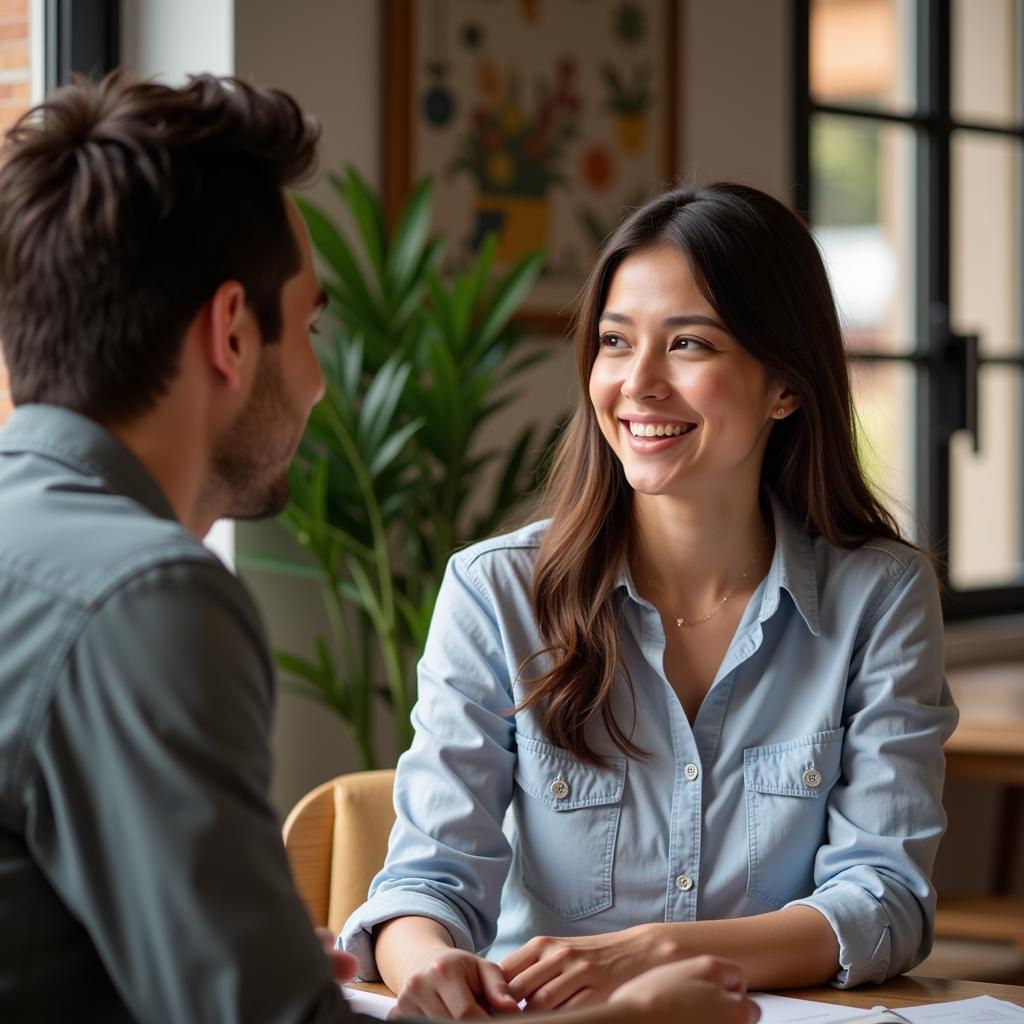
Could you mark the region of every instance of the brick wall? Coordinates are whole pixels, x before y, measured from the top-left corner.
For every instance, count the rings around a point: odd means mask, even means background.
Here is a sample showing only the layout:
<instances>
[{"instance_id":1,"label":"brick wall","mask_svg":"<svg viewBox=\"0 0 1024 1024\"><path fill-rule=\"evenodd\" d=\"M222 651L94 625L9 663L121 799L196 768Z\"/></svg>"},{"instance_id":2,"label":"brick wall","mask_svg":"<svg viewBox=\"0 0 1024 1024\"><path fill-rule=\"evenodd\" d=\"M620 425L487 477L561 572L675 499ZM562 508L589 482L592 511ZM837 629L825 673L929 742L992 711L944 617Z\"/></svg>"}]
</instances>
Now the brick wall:
<instances>
[{"instance_id":1,"label":"brick wall","mask_svg":"<svg viewBox=\"0 0 1024 1024\"><path fill-rule=\"evenodd\" d=\"M29 33L29 0L0 0L0 136L21 115L31 102L30 40ZM0 424L5 420L11 409L9 397L7 373L0 359Z\"/></svg>"}]
</instances>

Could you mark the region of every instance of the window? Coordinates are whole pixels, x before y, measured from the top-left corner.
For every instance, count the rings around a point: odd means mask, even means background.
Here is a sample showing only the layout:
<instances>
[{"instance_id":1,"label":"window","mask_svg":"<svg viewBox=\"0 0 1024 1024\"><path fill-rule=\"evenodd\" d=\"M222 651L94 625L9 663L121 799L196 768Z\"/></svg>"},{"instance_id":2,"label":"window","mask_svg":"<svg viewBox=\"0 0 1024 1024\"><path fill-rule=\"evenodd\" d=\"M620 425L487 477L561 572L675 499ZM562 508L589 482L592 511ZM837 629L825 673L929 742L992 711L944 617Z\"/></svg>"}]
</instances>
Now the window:
<instances>
[{"instance_id":1,"label":"window","mask_svg":"<svg viewBox=\"0 0 1024 1024\"><path fill-rule=\"evenodd\" d=\"M861 436L861 462L873 484L895 507L910 534L940 554L948 618L1024 610L1024 123L1024 0L796 0L796 169L801 201L826 259L846 331Z\"/></svg>"},{"instance_id":2,"label":"window","mask_svg":"<svg viewBox=\"0 0 1024 1024\"><path fill-rule=\"evenodd\" d=\"M68 79L72 71L102 73L116 66L118 45L118 0L33 0L0 0L0 137L28 109L43 98L45 91ZM7 373L0 358L0 425L5 421L11 410Z\"/></svg>"},{"instance_id":3,"label":"window","mask_svg":"<svg viewBox=\"0 0 1024 1024\"><path fill-rule=\"evenodd\" d=\"M0 0L0 136L42 95L41 56L41 3L30 0ZM6 372L0 360L0 424L6 419L11 410Z\"/></svg>"}]
</instances>

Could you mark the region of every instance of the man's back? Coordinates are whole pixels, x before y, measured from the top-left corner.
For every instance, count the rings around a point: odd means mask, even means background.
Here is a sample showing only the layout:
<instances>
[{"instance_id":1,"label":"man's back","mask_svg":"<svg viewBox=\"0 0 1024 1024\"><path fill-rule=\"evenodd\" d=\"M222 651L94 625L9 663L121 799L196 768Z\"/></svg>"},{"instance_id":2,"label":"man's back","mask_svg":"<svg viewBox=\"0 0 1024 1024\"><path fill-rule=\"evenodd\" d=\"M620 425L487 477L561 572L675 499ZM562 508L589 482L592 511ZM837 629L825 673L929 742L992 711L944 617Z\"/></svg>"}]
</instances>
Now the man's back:
<instances>
[{"instance_id":1,"label":"man's back","mask_svg":"<svg viewBox=\"0 0 1024 1024\"><path fill-rule=\"evenodd\" d=\"M336 1000L323 958L309 955L313 935L289 884L274 817L266 801L270 768L267 740L273 701L271 666L258 617L242 587L211 553L181 528L153 477L109 433L87 419L51 406L20 408L0 435L0 1019L143 1019L154 1004L165 1008L162 1019L292 1019ZM288 983L244 975L259 958L276 964ZM305 941L266 956L275 934L300 934ZM244 893L267 893L267 906L253 906Z\"/></svg>"}]
</instances>

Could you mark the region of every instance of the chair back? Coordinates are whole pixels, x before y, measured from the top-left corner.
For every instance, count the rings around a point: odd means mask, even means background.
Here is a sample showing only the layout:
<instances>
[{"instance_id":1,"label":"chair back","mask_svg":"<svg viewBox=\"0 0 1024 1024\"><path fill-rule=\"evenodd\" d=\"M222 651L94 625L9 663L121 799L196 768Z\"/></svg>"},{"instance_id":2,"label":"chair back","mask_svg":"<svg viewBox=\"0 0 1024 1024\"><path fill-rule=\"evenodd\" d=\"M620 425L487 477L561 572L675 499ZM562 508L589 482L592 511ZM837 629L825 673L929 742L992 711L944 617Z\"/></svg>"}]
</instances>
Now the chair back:
<instances>
[{"instance_id":1,"label":"chair back","mask_svg":"<svg viewBox=\"0 0 1024 1024\"><path fill-rule=\"evenodd\" d=\"M315 925L328 927L337 932L351 913L365 901L370 883L384 863L390 831L395 820L393 804L394 769L343 774L315 788L298 802L287 817L283 829L284 843L296 886Z\"/></svg>"}]
</instances>

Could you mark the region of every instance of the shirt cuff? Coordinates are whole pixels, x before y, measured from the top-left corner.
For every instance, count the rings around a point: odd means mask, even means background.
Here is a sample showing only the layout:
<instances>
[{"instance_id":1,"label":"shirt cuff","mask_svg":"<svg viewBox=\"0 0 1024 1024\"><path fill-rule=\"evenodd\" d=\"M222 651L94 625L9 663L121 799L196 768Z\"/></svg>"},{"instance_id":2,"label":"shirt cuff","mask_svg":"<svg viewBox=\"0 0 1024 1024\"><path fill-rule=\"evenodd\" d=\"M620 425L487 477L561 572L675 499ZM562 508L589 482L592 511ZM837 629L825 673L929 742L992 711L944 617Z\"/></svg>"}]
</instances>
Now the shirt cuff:
<instances>
[{"instance_id":1,"label":"shirt cuff","mask_svg":"<svg viewBox=\"0 0 1024 1024\"><path fill-rule=\"evenodd\" d=\"M839 956L840 969L830 983L835 987L845 989L868 982L881 983L888 979L891 959L891 926L884 909L874 896L861 887L847 883L838 883L808 897L790 902L786 906L808 906L819 912L833 929L840 947Z\"/></svg>"},{"instance_id":2,"label":"shirt cuff","mask_svg":"<svg viewBox=\"0 0 1024 1024\"><path fill-rule=\"evenodd\" d=\"M356 957L358 961L357 981L370 982L381 981L373 951L372 932L375 927L394 918L412 916L431 918L445 927L451 935L456 948L471 952L475 952L467 924L450 905L442 900L423 893L404 890L391 890L376 894L354 912L345 923L338 940L338 946Z\"/></svg>"}]
</instances>

